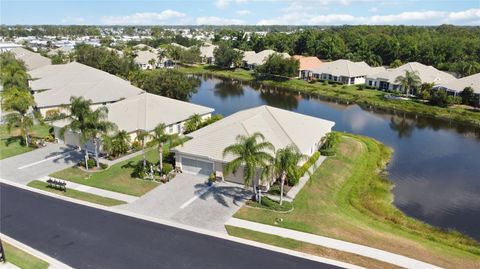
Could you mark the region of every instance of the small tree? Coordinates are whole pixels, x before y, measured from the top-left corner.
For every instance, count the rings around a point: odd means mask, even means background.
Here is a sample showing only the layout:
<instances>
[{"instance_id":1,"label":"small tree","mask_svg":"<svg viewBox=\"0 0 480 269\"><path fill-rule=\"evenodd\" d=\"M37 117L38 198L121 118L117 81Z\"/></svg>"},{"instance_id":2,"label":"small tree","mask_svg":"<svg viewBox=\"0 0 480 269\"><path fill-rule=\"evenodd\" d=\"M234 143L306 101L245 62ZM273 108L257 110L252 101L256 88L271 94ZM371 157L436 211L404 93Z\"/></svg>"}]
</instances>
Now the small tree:
<instances>
[{"instance_id":1,"label":"small tree","mask_svg":"<svg viewBox=\"0 0 480 269\"><path fill-rule=\"evenodd\" d=\"M440 89L432 92L430 99L430 103L437 106L446 107L450 105L451 101L448 97L448 95L446 91L442 89Z\"/></svg>"},{"instance_id":2,"label":"small tree","mask_svg":"<svg viewBox=\"0 0 480 269\"><path fill-rule=\"evenodd\" d=\"M189 133L194 131L201 127L202 123L202 119L200 115L196 113L195 113L186 121L185 126L185 133Z\"/></svg>"},{"instance_id":3,"label":"small tree","mask_svg":"<svg viewBox=\"0 0 480 269\"><path fill-rule=\"evenodd\" d=\"M143 168L146 169L146 158L145 145L145 141L149 136L149 132L145 130L137 130L135 139L141 143L143 159Z\"/></svg>"},{"instance_id":4,"label":"small tree","mask_svg":"<svg viewBox=\"0 0 480 269\"><path fill-rule=\"evenodd\" d=\"M274 163L275 171L280 174L279 176L281 180L280 200L280 204L282 206L285 181L287 178L294 178L298 179L300 177L299 172L298 165L301 160L306 157L302 154L301 154L297 147L293 145L290 145L282 149L277 150Z\"/></svg>"},{"instance_id":5,"label":"small tree","mask_svg":"<svg viewBox=\"0 0 480 269\"><path fill-rule=\"evenodd\" d=\"M400 83L400 84L406 95L409 95L412 88L416 88L421 84L421 80L419 76L417 71L405 71L405 75L403 76L399 76L395 79L395 83Z\"/></svg>"},{"instance_id":6,"label":"small tree","mask_svg":"<svg viewBox=\"0 0 480 269\"><path fill-rule=\"evenodd\" d=\"M223 68L230 68L233 66L238 66L238 63L242 60L243 56L243 52L239 50L236 50L230 47L225 43L221 43L217 48L215 48L213 53L215 58L215 64Z\"/></svg>"},{"instance_id":7,"label":"small tree","mask_svg":"<svg viewBox=\"0 0 480 269\"><path fill-rule=\"evenodd\" d=\"M266 74L279 76L290 77L297 76L299 68L299 61L292 58L285 58L282 54L274 53L268 57L264 64L256 67L255 71L257 75L262 75Z\"/></svg>"},{"instance_id":8,"label":"small tree","mask_svg":"<svg viewBox=\"0 0 480 269\"><path fill-rule=\"evenodd\" d=\"M103 142L103 148L109 155L113 157L117 157L124 154L128 152L130 143L130 137L126 131L123 130L116 133L116 134L112 136L104 135L102 140Z\"/></svg>"},{"instance_id":9,"label":"small tree","mask_svg":"<svg viewBox=\"0 0 480 269\"><path fill-rule=\"evenodd\" d=\"M10 132L13 126L17 126L18 125L25 140L25 144L28 148L29 144L29 133L28 135L29 128L33 126L33 117L30 115L28 115L28 111L31 107L35 105L35 102L32 95L28 91L16 88L11 88L2 92L2 109L7 111L11 111L11 113L7 114L4 118L7 125L7 130Z\"/></svg>"},{"instance_id":10,"label":"small tree","mask_svg":"<svg viewBox=\"0 0 480 269\"><path fill-rule=\"evenodd\" d=\"M461 93L460 91L460 95L462 100L462 104L474 106L476 102L476 98L475 93L472 87L465 87Z\"/></svg>"},{"instance_id":11,"label":"small tree","mask_svg":"<svg viewBox=\"0 0 480 269\"><path fill-rule=\"evenodd\" d=\"M94 146L94 150L96 165L98 169L100 166L98 154L98 140L100 135L104 135L113 130L116 129L116 125L113 123L107 120L108 114L108 108L103 106L98 108L94 111L87 113L85 118L86 128L84 131L90 138Z\"/></svg>"},{"instance_id":12,"label":"small tree","mask_svg":"<svg viewBox=\"0 0 480 269\"><path fill-rule=\"evenodd\" d=\"M396 68L401 66L402 65L403 65L402 61L399 59L394 60L390 65L390 68Z\"/></svg>"},{"instance_id":13,"label":"small tree","mask_svg":"<svg viewBox=\"0 0 480 269\"><path fill-rule=\"evenodd\" d=\"M173 136L168 134L165 132L166 126L165 124L161 123L155 127L152 137L152 139L158 143L159 163L159 171L162 172L163 170L163 148L165 143L167 143L171 144L172 140L173 140Z\"/></svg>"}]
</instances>

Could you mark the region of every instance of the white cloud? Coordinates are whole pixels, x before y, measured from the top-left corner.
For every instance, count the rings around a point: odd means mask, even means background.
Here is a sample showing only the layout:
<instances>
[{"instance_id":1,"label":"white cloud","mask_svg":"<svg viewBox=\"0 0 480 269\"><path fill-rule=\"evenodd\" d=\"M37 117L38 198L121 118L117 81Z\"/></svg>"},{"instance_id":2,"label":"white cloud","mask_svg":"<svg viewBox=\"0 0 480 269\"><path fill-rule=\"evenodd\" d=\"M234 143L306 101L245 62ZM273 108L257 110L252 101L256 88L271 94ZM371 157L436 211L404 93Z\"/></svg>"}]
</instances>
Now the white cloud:
<instances>
[{"instance_id":1,"label":"white cloud","mask_svg":"<svg viewBox=\"0 0 480 269\"><path fill-rule=\"evenodd\" d=\"M373 7L369 9L369 12L376 13L377 13L381 10L379 8Z\"/></svg>"},{"instance_id":2,"label":"white cloud","mask_svg":"<svg viewBox=\"0 0 480 269\"><path fill-rule=\"evenodd\" d=\"M157 24L170 23L168 24L179 23L170 21L176 19L181 19L186 17L186 14L174 10L168 9L158 13L154 12L142 12L124 16L102 16L101 21L105 24L109 24L128 25L126 24L134 25Z\"/></svg>"},{"instance_id":3,"label":"white cloud","mask_svg":"<svg viewBox=\"0 0 480 269\"><path fill-rule=\"evenodd\" d=\"M236 12L238 15L242 15L243 16L251 14L252 12L248 10L240 10Z\"/></svg>"},{"instance_id":4,"label":"white cloud","mask_svg":"<svg viewBox=\"0 0 480 269\"><path fill-rule=\"evenodd\" d=\"M83 24L85 23L85 19L82 17L77 17L67 16L62 19L62 23L67 24Z\"/></svg>"},{"instance_id":5,"label":"white cloud","mask_svg":"<svg viewBox=\"0 0 480 269\"><path fill-rule=\"evenodd\" d=\"M234 25L245 24L244 20L234 19L221 18L213 16L209 16L207 17L199 17L196 19L196 23L199 25Z\"/></svg>"},{"instance_id":6,"label":"white cloud","mask_svg":"<svg viewBox=\"0 0 480 269\"><path fill-rule=\"evenodd\" d=\"M222 8L222 9L227 7L229 5L230 1L231 0L216 0L215 4L218 8Z\"/></svg>"},{"instance_id":7,"label":"white cloud","mask_svg":"<svg viewBox=\"0 0 480 269\"><path fill-rule=\"evenodd\" d=\"M239 4L247 3L249 1L247 0L235 0L236 3Z\"/></svg>"},{"instance_id":8,"label":"white cloud","mask_svg":"<svg viewBox=\"0 0 480 269\"><path fill-rule=\"evenodd\" d=\"M433 11L422 11L404 12L396 14L387 15L355 16L348 14L339 14L331 13L326 15L320 14L319 15L307 12L297 12L285 13L284 15L270 19L261 20L256 24L263 25L287 24L302 25L331 25L354 24L404 24L411 25L420 24L431 25L460 22L463 24L472 24L480 19L480 9L470 9L465 11L455 12Z\"/></svg>"}]
</instances>

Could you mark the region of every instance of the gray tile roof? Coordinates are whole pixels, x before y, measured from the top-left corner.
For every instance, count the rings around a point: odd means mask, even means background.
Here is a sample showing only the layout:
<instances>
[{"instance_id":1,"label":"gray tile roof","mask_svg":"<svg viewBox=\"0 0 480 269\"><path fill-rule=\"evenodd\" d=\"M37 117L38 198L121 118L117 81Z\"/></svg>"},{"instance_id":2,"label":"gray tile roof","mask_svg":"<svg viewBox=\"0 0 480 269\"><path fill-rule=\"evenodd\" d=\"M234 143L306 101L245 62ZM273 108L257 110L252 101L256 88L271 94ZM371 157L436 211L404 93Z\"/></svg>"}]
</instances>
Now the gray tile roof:
<instances>
[{"instance_id":1,"label":"gray tile roof","mask_svg":"<svg viewBox=\"0 0 480 269\"><path fill-rule=\"evenodd\" d=\"M315 68L312 68L312 72L318 74L330 74L334 76L353 77L361 76L365 76L385 70L383 67L378 67L374 68L369 66L366 62L353 62L349 60L340 59L335 61L329 62L325 62Z\"/></svg>"},{"instance_id":2,"label":"gray tile roof","mask_svg":"<svg viewBox=\"0 0 480 269\"><path fill-rule=\"evenodd\" d=\"M439 84L439 87L448 89L454 91L458 93L462 91L467 87L472 87L475 93L480 94L480 73L478 73L469 76L454 80L452 80L446 83L443 83Z\"/></svg>"},{"instance_id":3,"label":"gray tile roof","mask_svg":"<svg viewBox=\"0 0 480 269\"><path fill-rule=\"evenodd\" d=\"M387 70L367 76L368 78L372 78L378 80L387 81L392 84L396 84L395 79L400 76L404 76L406 71L415 72L417 71L422 83L433 83L435 84L444 83L455 80L454 76L448 73L439 70L431 66L424 65L420 63L416 62L409 62L397 68Z\"/></svg>"},{"instance_id":4,"label":"gray tile roof","mask_svg":"<svg viewBox=\"0 0 480 269\"><path fill-rule=\"evenodd\" d=\"M51 65L51 61L49 58L42 56L38 53L33 52L23 48L12 48L10 51L14 54L16 59L21 60L26 63L25 64L28 70L33 70L47 65Z\"/></svg>"},{"instance_id":5,"label":"gray tile roof","mask_svg":"<svg viewBox=\"0 0 480 269\"><path fill-rule=\"evenodd\" d=\"M272 143L276 149L282 148L292 144L297 146L302 153L311 155L310 148L331 130L335 123L331 121L326 120L268 106L261 106L249 109L238 112L188 135L193 138L182 145L175 148L176 151L198 156L204 156L213 160L228 161L232 159L230 155L224 159L222 155L225 147L234 144L235 140L238 135L250 135L256 132L260 132L264 135L266 140Z\"/></svg>"}]
</instances>

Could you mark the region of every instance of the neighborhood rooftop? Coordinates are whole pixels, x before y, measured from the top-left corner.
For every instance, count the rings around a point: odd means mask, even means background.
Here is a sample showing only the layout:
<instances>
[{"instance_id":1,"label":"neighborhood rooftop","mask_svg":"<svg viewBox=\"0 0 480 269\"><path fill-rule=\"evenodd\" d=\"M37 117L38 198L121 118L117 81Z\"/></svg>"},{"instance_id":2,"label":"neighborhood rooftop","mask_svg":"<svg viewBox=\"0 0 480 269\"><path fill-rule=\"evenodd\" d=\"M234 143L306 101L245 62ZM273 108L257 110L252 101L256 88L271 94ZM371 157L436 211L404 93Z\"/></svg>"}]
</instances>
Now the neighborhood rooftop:
<instances>
[{"instance_id":1,"label":"neighborhood rooftop","mask_svg":"<svg viewBox=\"0 0 480 269\"><path fill-rule=\"evenodd\" d=\"M195 156L204 156L217 161L224 161L223 152L224 148L234 143L237 135L250 135L256 132L262 133L267 141L271 142L276 148L281 148L293 144L304 154L311 155L316 149L311 149L314 145L318 146L319 139L326 135L336 123L330 121L297 113L264 105L238 112L188 135L193 139L176 148L175 151ZM226 158L228 161L231 157Z\"/></svg>"},{"instance_id":2,"label":"neighborhood rooftop","mask_svg":"<svg viewBox=\"0 0 480 269\"><path fill-rule=\"evenodd\" d=\"M363 62L354 62L347 60L342 59L334 61L322 63L322 64L315 68L313 68L312 72L318 74L330 74L334 76L340 76L350 78L355 77L359 77L373 74L385 70L383 67L370 67L367 63Z\"/></svg>"},{"instance_id":3,"label":"neighborhood rooftop","mask_svg":"<svg viewBox=\"0 0 480 269\"><path fill-rule=\"evenodd\" d=\"M108 111L108 120L117 124L118 128L126 131L130 133L139 129L150 131L154 129L159 123L163 123L167 126L184 121L194 114L204 115L212 113L214 110L210 108L157 95L148 93L143 93L139 95L132 96L124 100L107 105Z\"/></svg>"},{"instance_id":4,"label":"neighborhood rooftop","mask_svg":"<svg viewBox=\"0 0 480 269\"><path fill-rule=\"evenodd\" d=\"M475 93L480 95L480 73L479 73L472 75L462 78L454 80L452 80L446 83L442 83L437 87L439 88L443 88L449 91L452 91L457 93L461 92L467 87L471 87Z\"/></svg>"},{"instance_id":5,"label":"neighborhood rooftop","mask_svg":"<svg viewBox=\"0 0 480 269\"><path fill-rule=\"evenodd\" d=\"M422 83L431 83L438 84L442 82L448 82L456 79L454 76L445 72L439 70L431 66L424 65L420 63L416 62L409 62L399 67L391 69L386 70L383 72L376 73L369 76L378 80L386 81L394 85L396 79L400 76L404 76L406 71L413 72L417 72L420 79Z\"/></svg>"},{"instance_id":6,"label":"neighborhood rooftop","mask_svg":"<svg viewBox=\"0 0 480 269\"><path fill-rule=\"evenodd\" d=\"M51 65L51 61L49 58L42 56L38 53L35 53L26 49L19 47L17 47L10 50L15 56L18 60L22 60L25 63L27 70L31 70L39 68L44 66Z\"/></svg>"}]
</instances>

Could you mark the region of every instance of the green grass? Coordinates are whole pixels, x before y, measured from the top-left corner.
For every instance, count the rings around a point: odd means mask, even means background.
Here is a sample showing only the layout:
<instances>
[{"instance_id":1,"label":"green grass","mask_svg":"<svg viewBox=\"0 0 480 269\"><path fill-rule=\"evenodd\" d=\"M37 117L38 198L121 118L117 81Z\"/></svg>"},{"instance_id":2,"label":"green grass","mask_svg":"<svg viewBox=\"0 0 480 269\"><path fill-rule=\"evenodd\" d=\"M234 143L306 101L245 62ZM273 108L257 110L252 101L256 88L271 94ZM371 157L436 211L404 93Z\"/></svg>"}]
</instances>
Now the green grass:
<instances>
[{"instance_id":1,"label":"green grass","mask_svg":"<svg viewBox=\"0 0 480 269\"><path fill-rule=\"evenodd\" d=\"M3 246L5 249L5 254L7 261L13 264L22 269L45 269L49 267L48 263L31 255L26 252L7 243L2 241Z\"/></svg>"},{"instance_id":2,"label":"green grass","mask_svg":"<svg viewBox=\"0 0 480 269\"><path fill-rule=\"evenodd\" d=\"M94 203L107 206L112 206L124 204L126 203L123 201L88 193L67 188L66 192L50 188L49 188L47 183L40 181L35 180L28 183L27 185L34 188L46 191L64 196L85 201Z\"/></svg>"},{"instance_id":3,"label":"green grass","mask_svg":"<svg viewBox=\"0 0 480 269\"><path fill-rule=\"evenodd\" d=\"M69 181L75 182L81 184L103 189L135 196L140 196L158 186L158 182L137 179L130 177L135 163L142 159L142 155L140 155L116 164L103 171L89 173L76 167L69 168L50 174L50 176ZM147 153L147 159L153 162L158 162L158 154L156 148L150 148Z\"/></svg>"},{"instance_id":4,"label":"green grass","mask_svg":"<svg viewBox=\"0 0 480 269\"><path fill-rule=\"evenodd\" d=\"M448 268L480 268L480 244L474 240L455 232L449 232L441 230L407 216L391 204L393 197L391 193L392 183L384 178L381 172L390 158L391 150L384 145L370 138L354 135L342 134L336 155L332 157L328 157L312 176L310 180L300 192L293 203L294 208L293 212L283 214L256 208L243 207L236 213L235 217L310 233L322 235L378 248L415 258ZM282 218L284 222L276 223L277 218Z\"/></svg>"},{"instance_id":5,"label":"green grass","mask_svg":"<svg viewBox=\"0 0 480 269\"><path fill-rule=\"evenodd\" d=\"M245 203L249 206L257 208L272 210L281 212L285 212L289 211L293 208L291 203L287 201L283 201L281 206L278 202L273 200L268 197L264 196L266 197L262 197L261 203L256 202L252 201L248 201Z\"/></svg>"},{"instance_id":6,"label":"green grass","mask_svg":"<svg viewBox=\"0 0 480 269\"><path fill-rule=\"evenodd\" d=\"M387 269L400 268L393 265L389 264L373 259L350 253L324 247L300 241L269 234L259 232L232 226L225 226L228 234L234 236L267 244L297 251L308 253L314 255L341 261L372 269Z\"/></svg>"},{"instance_id":7,"label":"green grass","mask_svg":"<svg viewBox=\"0 0 480 269\"><path fill-rule=\"evenodd\" d=\"M311 83L307 81L296 79L278 81L269 79L265 79L258 81L266 85L278 87L295 92L300 92L311 95L320 97L324 99L350 104L357 104L364 108L368 108L372 107L381 110L395 112L403 112L407 114L436 118L446 120L451 120L476 126L480 126L480 112L467 109L460 107L443 108L426 104L412 100L392 100L384 98L385 93L377 90L358 90L357 86L325 85L319 82ZM231 70L224 70L209 66L200 66L179 68L183 73L204 74L247 81L257 81L251 71L241 69Z\"/></svg>"},{"instance_id":8,"label":"green grass","mask_svg":"<svg viewBox=\"0 0 480 269\"><path fill-rule=\"evenodd\" d=\"M35 148L23 146L23 138L20 134L20 130L17 128L11 130L13 131L8 132L6 125L0 125L0 159L3 159L17 155L33 150ZM36 125L31 128L30 133L31 136L36 136L43 137L49 134L48 129L49 131L50 126L46 125Z\"/></svg>"}]
</instances>

